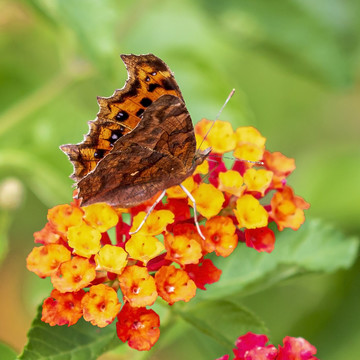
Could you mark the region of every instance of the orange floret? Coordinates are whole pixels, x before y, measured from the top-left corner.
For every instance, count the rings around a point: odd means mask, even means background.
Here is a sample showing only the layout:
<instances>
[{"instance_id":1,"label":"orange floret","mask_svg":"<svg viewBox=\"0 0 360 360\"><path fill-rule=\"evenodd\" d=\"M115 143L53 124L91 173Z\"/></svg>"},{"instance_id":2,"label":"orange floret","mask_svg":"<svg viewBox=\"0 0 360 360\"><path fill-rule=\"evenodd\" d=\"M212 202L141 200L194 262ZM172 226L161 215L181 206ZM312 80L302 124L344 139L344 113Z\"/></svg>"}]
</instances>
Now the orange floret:
<instances>
[{"instance_id":1,"label":"orange floret","mask_svg":"<svg viewBox=\"0 0 360 360\"><path fill-rule=\"evenodd\" d=\"M153 305L158 295L157 292L154 278L149 274L147 268L134 265L132 266L128 266L118 278L119 280L120 287L124 297L124 301L128 301L132 307L142 307L149 306Z\"/></svg>"},{"instance_id":2,"label":"orange floret","mask_svg":"<svg viewBox=\"0 0 360 360\"><path fill-rule=\"evenodd\" d=\"M150 260L159 255L165 248L163 244L156 237L139 234L138 233L133 235L126 243L125 248L131 258L134 259L139 260L145 264Z\"/></svg>"},{"instance_id":3,"label":"orange floret","mask_svg":"<svg viewBox=\"0 0 360 360\"><path fill-rule=\"evenodd\" d=\"M62 205L58 205L48 210L48 214L47 217L49 221L53 224L56 229L56 231L60 233L65 237L69 227L81 224L83 215L83 211L79 207L73 206L66 204Z\"/></svg>"},{"instance_id":4,"label":"orange floret","mask_svg":"<svg viewBox=\"0 0 360 360\"><path fill-rule=\"evenodd\" d=\"M83 310L83 316L85 320L91 322L92 325L97 326L101 328L106 326L113 322L113 321L120 310L121 305L119 302L116 291L112 288L108 286L103 284L91 286L89 291L84 296L81 303Z\"/></svg>"},{"instance_id":5,"label":"orange floret","mask_svg":"<svg viewBox=\"0 0 360 360\"><path fill-rule=\"evenodd\" d=\"M206 237L204 247L209 253L215 251L216 255L225 257L229 255L233 252L237 245L238 241L238 237L235 232L236 232L236 227L231 219L227 217L221 216L216 216L206 222L204 232Z\"/></svg>"},{"instance_id":6,"label":"orange floret","mask_svg":"<svg viewBox=\"0 0 360 360\"><path fill-rule=\"evenodd\" d=\"M207 252L204 248L204 241L200 236L195 225L194 224L186 223L179 223L174 226L172 230L174 236L178 236L179 235L187 237L189 239L195 240L198 242L202 249L202 253L204 256ZM201 224L200 228L203 233L204 230L204 226L202 225Z\"/></svg>"},{"instance_id":7,"label":"orange floret","mask_svg":"<svg viewBox=\"0 0 360 360\"><path fill-rule=\"evenodd\" d=\"M268 222L268 214L264 207L260 203L258 200L251 195L246 194L239 198L236 203L236 209L234 209L234 212L239 224L238 226L241 228L244 227L250 229L262 227L267 226Z\"/></svg>"},{"instance_id":8,"label":"orange floret","mask_svg":"<svg viewBox=\"0 0 360 360\"><path fill-rule=\"evenodd\" d=\"M51 281L54 287L62 293L78 291L82 288L86 287L95 279L96 273L95 269L95 265L90 262L89 259L83 258L75 255L72 259L66 262L62 263L58 269L55 273L51 275Z\"/></svg>"},{"instance_id":9,"label":"orange floret","mask_svg":"<svg viewBox=\"0 0 360 360\"><path fill-rule=\"evenodd\" d=\"M128 342L128 345L132 348L141 351L149 351L157 341L160 335L159 325L160 327L160 318L153 310L149 310L144 307L138 308L134 308L126 303L118 315L118 321L116 325L117 334L120 340L124 342Z\"/></svg>"},{"instance_id":10,"label":"orange floret","mask_svg":"<svg viewBox=\"0 0 360 360\"><path fill-rule=\"evenodd\" d=\"M190 237L190 238L184 235L180 235L174 236L170 234L166 234L165 239L165 246L167 253L165 259L173 261L181 265L197 264L202 256L202 248L198 241Z\"/></svg>"},{"instance_id":11,"label":"orange floret","mask_svg":"<svg viewBox=\"0 0 360 360\"><path fill-rule=\"evenodd\" d=\"M218 185L219 190L224 191L232 195L234 195L238 197L242 195L245 190L245 186L243 184L243 179L239 172L232 170L227 170L229 171L219 173L219 187Z\"/></svg>"},{"instance_id":12,"label":"orange floret","mask_svg":"<svg viewBox=\"0 0 360 360\"><path fill-rule=\"evenodd\" d=\"M158 235L163 232L166 228L168 224L174 223L174 215L171 211L167 210L157 210L159 211L154 211L150 214L145 223L138 232L137 234L144 234L152 236L153 235ZM146 212L139 212L133 219L133 223L130 232L132 232L136 230L146 215Z\"/></svg>"},{"instance_id":13,"label":"orange floret","mask_svg":"<svg viewBox=\"0 0 360 360\"><path fill-rule=\"evenodd\" d=\"M95 256L95 261L97 266L96 270L103 270L118 274L121 274L123 270L127 263L127 257L128 255L124 249L118 246L111 245L107 244L101 248L99 252Z\"/></svg>"},{"instance_id":14,"label":"orange floret","mask_svg":"<svg viewBox=\"0 0 360 360\"><path fill-rule=\"evenodd\" d=\"M265 151L263 159L265 167L274 173L272 187L277 189L278 188L282 188L285 184L285 178L296 168L295 164L295 160L292 158L287 158L286 156L279 152L270 153L269 151Z\"/></svg>"},{"instance_id":15,"label":"orange floret","mask_svg":"<svg viewBox=\"0 0 360 360\"><path fill-rule=\"evenodd\" d=\"M42 310L42 316L41 320L51 326L60 325L66 325L70 326L75 324L81 317L83 313L81 305L81 301L86 292L82 290L75 292L62 293L55 289L53 289L49 298L45 299L43 303Z\"/></svg>"},{"instance_id":16,"label":"orange floret","mask_svg":"<svg viewBox=\"0 0 360 360\"><path fill-rule=\"evenodd\" d=\"M264 162L265 167L270 170L276 175L281 176L287 176L296 168L295 164L295 160L293 158L289 158L279 152L274 152L272 153L268 151L265 151L263 160Z\"/></svg>"},{"instance_id":17,"label":"orange floret","mask_svg":"<svg viewBox=\"0 0 360 360\"><path fill-rule=\"evenodd\" d=\"M193 191L192 194L195 199L197 211L202 215L208 219L218 214L221 210L223 204L225 200L223 193L211 184L201 183L198 188ZM189 198L189 205L193 206L192 202Z\"/></svg>"},{"instance_id":18,"label":"orange floret","mask_svg":"<svg viewBox=\"0 0 360 360\"><path fill-rule=\"evenodd\" d=\"M176 198L178 199L183 198L187 198L187 196L183 189L182 189L179 185L168 188L166 191L168 198ZM191 176L181 183L189 192L191 192L195 189L197 185L194 180L192 176Z\"/></svg>"},{"instance_id":19,"label":"orange floret","mask_svg":"<svg viewBox=\"0 0 360 360\"><path fill-rule=\"evenodd\" d=\"M279 230L282 231L286 227L292 228L293 230L297 230L305 220L304 211L302 210L310 208L310 204L306 202L303 198L295 195L291 187L285 186L282 190L278 190L273 196L271 203L271 216L277 224Z\"/></svg>"},{"instance_id":20,"label":"orange floret","mask_svg":"<svg viewBox=\"0 0 360 360\"><path fill-rule=\"evenodd\" d=\"M71 260L71 253L65 246L57 244L50 244L44 246L36 247L31 251L27 258L27 269L33 272L40 277L46 277L51 275L57 270L61 263Z\"/></svg>"},{"instance_id":21,"label":"orange floret","mask_svg":"<svg viewBox=\"0 0 360 360\"><path fill-rule=\"evenodd\" d=\"M160 296L171 305L180 300L187 302L195 296L196 292L196 286L193 280L190 279L187 273L183 270L173 267L175 266L169 265L171 266L163 266L156 272L155 277L156 284L159 296Z\"/></svg>"},{"instance_id":22,"label":"orange floret","mask_svg":"<svg viewBox=\"0 0 360 360\"><path fill-rule=\"evenodd\" d=\"M257 170L253 168L246 170L245 174L244 175L244 182L247 188L246 190L248 191L259 192L263 197L265 193L265 192L269 187L271 183L273 176L273 175L272 171L269 171L262 169Z\"/></svg>"},{"instance_id":23,"label":"orange floret","mask_svg":"<svg viewBox=\"0 0 360 360\"><path fill-rule=\"evenodd\" d=\"M212 148L213 151L217 153L223 153L228 152L234 150L236 143L236 139L235 134L230 123L229 122L217 120L215 123L212 121L205 119L203 119L195 125L195 130L200 136L204 137L207 133L210 127L213 125L212 129L208 134L206 139Z\"/></svg>"},{"instance_id":24,"label":"orange floret","mask_svg":"<svg viewBox=\"0 0 360 360\"><path fill-rule=\"evenodd\" d=\"M100 241L101 237L100 231L88 225L84 221L79 225L73 226L68 228L68 242L69 246L73 248L75 253L80 256L86 257L90 257L95 254L100 250L101 245Z\"/></svg>"},{"instance_id":25,"label":"orange floret","mask_svg":"<svg viewBox=\"0 0 360 360\"><path fill-rule=\"evenodd\" d=\"M54 244L58 243L62 240L61 239L60 235L56 232L56 228L51 222L47 222L45 226L42 230L38 231L33 234L35 243L40 243L44 245L50 244Z\"/></svg>"},{"instance_id":26,"label":"orange floret","mask_svg":"<svg viewBox=\"0 0 360 360\"><path fill-rule=\"evenodd\" d=\"M110 206L105 203L97 203L84 207L83 208L85 214L84 218L88 224L102 233L115 226L119 219L117 212Z\"/></svg>"}]
</instances>

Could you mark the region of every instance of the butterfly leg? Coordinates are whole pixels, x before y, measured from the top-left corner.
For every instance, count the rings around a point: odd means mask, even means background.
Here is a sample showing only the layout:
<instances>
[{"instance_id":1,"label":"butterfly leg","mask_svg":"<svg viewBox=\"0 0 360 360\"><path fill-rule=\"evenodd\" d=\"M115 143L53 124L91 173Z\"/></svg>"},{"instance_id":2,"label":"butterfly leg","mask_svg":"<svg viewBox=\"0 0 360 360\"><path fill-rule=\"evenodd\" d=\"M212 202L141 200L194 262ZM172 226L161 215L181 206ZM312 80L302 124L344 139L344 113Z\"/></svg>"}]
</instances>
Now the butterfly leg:
<instances>
[{"instance_id":1,"label":"butterfly leg","mask_svg":"<svg viewBox=\"0 0 360 360\"><path fill-rule=\"evenodd\" d=\"M197 216L196 203L194 198L188 190L181 184L179 185L193 203L194 213L194 221L198 232L202 239L205 240L205 236L202 233L199 224L197 220Z\"/></svg>"},{"instance_id":2,"label":"butterfly leg","mask_svg":"<svg viewBox=\"0 0 360 360\"><path fill-rule=\"evenodd\" d=\"M144 224L149 216L156 206L162 199L165 195L166 194L166 190L164 190L156 200L149 210L148 211L146 215L135 231L128 233L131 235L132 235L138 232Z\"/></svg>"}]
</instances>

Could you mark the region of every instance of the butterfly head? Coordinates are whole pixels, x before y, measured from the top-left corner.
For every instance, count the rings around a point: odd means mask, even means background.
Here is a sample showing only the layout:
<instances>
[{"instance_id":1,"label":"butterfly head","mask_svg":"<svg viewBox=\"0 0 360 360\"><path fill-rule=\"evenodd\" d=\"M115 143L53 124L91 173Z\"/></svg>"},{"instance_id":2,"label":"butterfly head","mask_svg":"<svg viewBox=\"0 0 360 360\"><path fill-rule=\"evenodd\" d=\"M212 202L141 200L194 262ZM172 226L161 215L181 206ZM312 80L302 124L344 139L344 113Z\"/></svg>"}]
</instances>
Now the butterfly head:
<instances>
[{"instance_id":1,"label":"butterfly head","mask_svg":"<svg viewBox=\"0 0 360 360\"><path fill-rule=\"evenodd\" d=\"M197 150L193 159L193 167L196 168L196 166L200 165L206 159L210 153L212 149L211 147L208 148L204 150L197 149L199 150Z\"/></svg>"}]
</instances>

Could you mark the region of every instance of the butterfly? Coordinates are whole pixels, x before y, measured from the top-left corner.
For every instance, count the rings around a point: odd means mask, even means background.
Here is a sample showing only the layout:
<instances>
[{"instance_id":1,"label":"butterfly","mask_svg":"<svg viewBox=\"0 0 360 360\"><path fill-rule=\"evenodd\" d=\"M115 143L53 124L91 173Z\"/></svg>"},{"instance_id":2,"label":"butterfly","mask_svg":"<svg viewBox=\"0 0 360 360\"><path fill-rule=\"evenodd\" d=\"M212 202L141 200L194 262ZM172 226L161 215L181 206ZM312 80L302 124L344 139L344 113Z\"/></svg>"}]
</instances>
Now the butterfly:
<instances>
[{"instance_id":1,"label":"butterfly","mask_svg":"<svg viewBox=\"0 0 360 360\"><path fill-rule=\"evenodd\" d=\"M82 206L100 202L104 202L115 207L129 208L137 205L151 198L161 191L163 197L167 188L180 184L195 171L196 167L206 159L212 149L201 150L197 149L192 121L172 72L164 62L153 54L141 55L120 55L128 71L128 78L123 88L114 92L110 97L97 97L100 109L95 120L89 122L90 129L83 142L73 145L61 145L61 150L67 154L74 167L72 178L77 181L78 194ZM187 190L183 188L193 202L195 201ZM161 200L160 196L154 206Z\"/></svg>"}]
</instances>

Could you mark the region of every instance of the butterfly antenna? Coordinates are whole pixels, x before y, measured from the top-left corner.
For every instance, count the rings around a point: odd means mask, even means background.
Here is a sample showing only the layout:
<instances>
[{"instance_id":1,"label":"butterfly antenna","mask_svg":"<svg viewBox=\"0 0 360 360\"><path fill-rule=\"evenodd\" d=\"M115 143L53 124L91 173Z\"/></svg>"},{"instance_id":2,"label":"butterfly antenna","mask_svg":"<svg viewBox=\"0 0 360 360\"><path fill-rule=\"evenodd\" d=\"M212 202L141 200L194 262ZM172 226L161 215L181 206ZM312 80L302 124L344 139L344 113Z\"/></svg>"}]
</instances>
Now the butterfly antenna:
<instances>
[{"instance_id":1,"label":"butterfly antenna","mask_svg":"<svg viewBox=\"0 0 360 360\"><path fill-rule=\"evenodd\" d=\"M200 226L197 219L197 215L196 202L194 198L190 192L181 184L179 185L193 203L194 215L194 220L198 233L203 240L207 240L201 231Z\"/></svg>"},{"instance_id":2,"label":"butterfly antenna","mask_svg":"<svg viewBox=\"0 0 360 360\"><path fill-rule=\"evenodd\" d=\"M200 144L199 148L200 150L201 146L210 132L213 127L215 123L219 118L223 110L233 95L235 91L235 89L232 89L232 90L225 101L211 125L207 132L202 140L201 144Z\"/></svg>"},{"instance_id":3,"label":"butterfly antenna","mask_svg":"<svg viewBox=\"0 0 360 360\"><path fill-rule=\"evenodd\" d=\"M262 161L255 161L242 159L238 159L231 157L224 156L222 155L212 154L209 156L218 157L224 159L228 159L236 161L240 161L254 164L259 165L264 165L264 162ZM210 158L206 159L208 160L208 161L212 159ZM217 160L212 160L215 161Z\"/></svg>"}]
</instances>

